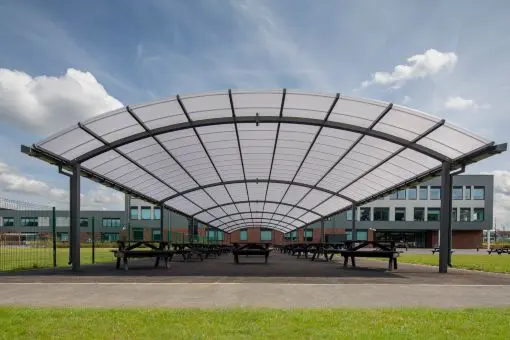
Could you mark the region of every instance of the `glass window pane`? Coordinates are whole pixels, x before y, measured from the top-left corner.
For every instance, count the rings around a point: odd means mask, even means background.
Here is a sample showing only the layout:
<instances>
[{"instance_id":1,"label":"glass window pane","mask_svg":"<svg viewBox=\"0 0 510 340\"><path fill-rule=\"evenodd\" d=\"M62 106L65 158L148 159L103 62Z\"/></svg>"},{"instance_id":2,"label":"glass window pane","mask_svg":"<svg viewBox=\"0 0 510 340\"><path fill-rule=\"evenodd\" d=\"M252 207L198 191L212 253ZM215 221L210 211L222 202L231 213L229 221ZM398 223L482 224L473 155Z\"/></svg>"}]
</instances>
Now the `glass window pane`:
<instances>
[{"instance_id":1,"label":"glass window pane","mask_svg":"<svg viewBox=\"0 0 510 340\"><path fill-rule=\"evenodd\" d=\"M395 209L395 221L405 221L406 219L406 208L404 207L398 207L396 208Z\"/></svg>"},{"instance_id":2,"label":"glass window pane","mask_svg":"<svg viewBox=\"0 0 510 340\"><path fill-rule=\"evenodd\" d=\"M473 218L472 221L484 221L484 208L474 208Z\"/></svg>"},{"instance_id":3,"label":"glass window pane","mask_svg":"<svg viewBox=\"0 0 510 340\"><path fill-rule=\"evenodd\" d=\"M304 237L305 237L305 241L313 241L313 230L305 230Z\"/></svg>"},{"instance_id":4,"label":"glass window pane","mask_svg":"<svg viewBox=\"0 0 510 340\"><path fill-rule=\"evenodd\" d=\"M3 226L6 227L13 227L14 225L14 218L12 217L3 217Z\"/></svg>"},{"instance_id":5,"label":"glass window pane","mask_svg":"<svg viewBox=\"0 0 510 340\"><path fill-rule=\"evenodd\" d=\"M470 186L466 186L465 188L464 195L464 199L467 200L471 200L471 188Z\"/></svg>"},{"instance_id":6,"label":"glass window pane","mask_svg":"<svg viewBox=\"0 0 510 340\"><path fill-rule=\"evenodd\" d=\"M366 231L357 231L357 241L367 241L368 239L368 232ZM352 236L352 233L351 234Z\"/></svg>"},{"instance_id":7,"label":"glass window pane","mask_svg":"<svg viewBox=\"0 0 510 340\"><path fill-rule=\"evenodd\" d=\"M161 218L161 209L159 207L155 207L154 210L154 219L156 220L160 220Z\"/></svg>"},{"instance_id":8,"label":"glass window pane","mask_svg":"<svg viewBox=\"0 0 510 340\"><path fill-rule=\"evenodd\" d=\"M84 217L81 217L80 220L80 227L88 227L88 218Z\"/></svg>"},{"instance_id":9,"label":"glass window pane","mask_svg":"<svg viewBox=\"0 0 510 340\"><path fill-rule=\"evenodd\" d=\"M452 221L457 221L457 208L452 208Z\"/></svg>"},{"instance_id":10,"label":"glass window pane","mask_svg":"<svg viewBox=\"0 0 510 340\"><path fill-rule=\"evenodd\" d=\"M425 208L414 207L414 221L424 221L425 212Z\"/></svg>"},{"instance_id":11,"label":"glass window pane","mask_svg":"<svg viewBox=\"0 0 510 340\"><path fill-rule=\"evenodd\" d=\"M138 207L134 206L132 207L130 207L130 218L131 220L135 220L139 219L138 212Z\"/></svg>"},{"instance_id":12,"label":"glass window pane","mask_svg":"<svg viewBox=\"0 0 510 340\"><path fill-rule=\"evenodd\" d=\"M352 210L348 210L346 213L346 217L347 221L352 221Z\"/></svg>"},{"instance_id":13,"label":"glass window pane","mask_svg":"<svg viewBox=\"0 0 510 340\"><path fill-rule=\"evenodd\" d=\"M247 241L248 239L247 230L240 230L240 241Z\"/></svg>"},{"instance_id":14,"label":"glass window pane","mask_svg":"<svg viewBox=\"0 0 510 340\"><path fill-rule=\"evenodd\" d=\"M371 209L370 207L364 207L360 208L360 215L361 213L360 220L363 221L370 221L370 217Z\"/></svg>"},{"instance_id":15,"label":"glass window pane","mask_svg":"<svg viewBox=\"0 0 510 340\"><path fill-rule=\"evenodd\" d=\"M400 200L405 200L406 198L406 190L404 189L405 190L401 190L397 192L397 199Z\"/></svg>"},{"instance_id":16,"label":"glass window pane","mask_svg":"<svg viewBox=\"0 0 510 340\"><path fill-rule=\"evenodd\" d=\"M419 189L419 199L422 200L428 200L428 187L426 186L420 186Z\"/></svg>"},{"instance_id":17,"label":"glass window pane","mask_svg":"<svg viewBox=\"0 0 510 340\"><path fill-rule=\"evenodd\" d=\"M133 240L138 241L140 241L144 239L143 230L143 228L134 228L132 229L133 235Z\"/></svg>"},{"instance_id":18,"label":"glass window pane","mask_svg":"<svg viewBox=\"0 0 510 340\"><path fill-rule=\"evenodd\" d=\"M453 187L452 196L453 200L462 200L463 198L463 187L461 186L455 186Z\"/></svg>"},{"instance_id":19,"label":"glass window pane","mask_svg":"<svg viewBox=\"0 0 510 340\"><path fill-rule=\"evenodd\" d=\"M263 241L271 241L272 239L272 231L270 230L261 230L260 233L260 240Z\"/></svg>"},{"instance_id":20,"label":"glass window pane","mask_svg":"<svg viewBox=\"0 0 510 340\"><path fill-rule=\"evenodd\" d=\"M428 208L427 211L427 220L430 221L439 221L440 217L440 208Z\"/></svg>"},{"instance_id":21,"label":"glass window pane","mask_svg":"<svg viewBox=\"0 0 510 340\"><path fill-rule=\"evenodd\" d=\"M161 239L161 230L159 229L152 229L152 240L156 241L160 241Z\"/></svg>"},{"instance_id":22,"label":"glass window pane","mask_svg":"<svg viewBox=\"0 0 510 340\"><path fill-rule=\"evenodd\" d=\"M417 189L415 188L408 188L407 191L407 196L409 200L416 200L417 198Z\"/></svg>"},{"instance_id":23,"label":"glass window pane","mask_svg":"<svg viewBox=\"0 0 510 340\"><path fill-rule=\"evenodd\" d=\"M469 208L460 208L460 221L464 222L468 222L470 221L471 209Z\"/></svg>"},{"instance_id":24,"label":"glass window pane","mask_svg":"<svg viewBox=\"0 0 510 340\"><path fill-rule=\"evenodd\" d=\"M374 221L389 221L389 208L386 208L374 207Z\"/></svg>"},{"instance_id":25,"label":"glass window pane","mask_svg":"<svg viewBox=\"0 0 510 340\"><path fill-rule=\"evenodd\" d=\"M141 219L144 220L150 220L151 218L151 208L149 207L141 207Z\"/></svg>"},{"instance_id":26,"label":"glass window pane","mask_svg":"<svg viewBox=\"0 0 510 340\"><path fill-rule=\"evenodd\" d=\"M433 200L440 200L441 198L441 188L438 186L431 186L430 189L430 199Z\"/></svg>"},{"instance_id":27,"label":"glass window pane","mask_svg":"<svg viewBox=\"0 0 510 340\"><path fill-rule=\"evenodd\" d=\"M389 197L390 197L391 200L397 200L398 196L397 192L392 192L394 193L391 193Z\"/></svg>"},{"instance_id":28,"label":"glass window pane","mask_svg":"<svg viewBox=\"0 0 510 340\"><path fill-rule=\"evenodd\" d=\"M484 191L485 191L483 186L475 186L473 192L473 199L476 200L483 200L484 198Z\"/></svg>"}]
</instances>

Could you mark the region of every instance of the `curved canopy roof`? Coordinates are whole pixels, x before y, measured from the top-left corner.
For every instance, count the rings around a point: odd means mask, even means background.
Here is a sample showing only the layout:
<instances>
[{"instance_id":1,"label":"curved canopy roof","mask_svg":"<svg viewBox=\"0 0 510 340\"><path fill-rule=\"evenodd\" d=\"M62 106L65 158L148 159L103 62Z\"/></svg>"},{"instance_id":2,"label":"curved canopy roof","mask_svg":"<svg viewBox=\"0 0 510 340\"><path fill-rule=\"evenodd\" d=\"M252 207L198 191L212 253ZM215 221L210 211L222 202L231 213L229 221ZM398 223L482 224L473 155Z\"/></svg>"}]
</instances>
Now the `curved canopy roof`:
<instances>
[{"instance_id":1,"label":"curved canopy roof","mask_svg":"<svg viewBox=\"0 0 510 340\"><path fill-rule=\"evenodd\" d=\"M313 222L323 217L359 204L365 203L391 191L437 174L443 162L451 162L452 169L502 151L494 143L428 114L389 103L330 94L305 93L285 90L251 91L232 90L173 97L160 101L126 107L100 115L64 130L34 145L31 150L62 165L80 163L85 175L155 203L163 203L204 223L229 231L242 227L259 226L277 229L286 232Z\"/></svg>"}]
</instances>

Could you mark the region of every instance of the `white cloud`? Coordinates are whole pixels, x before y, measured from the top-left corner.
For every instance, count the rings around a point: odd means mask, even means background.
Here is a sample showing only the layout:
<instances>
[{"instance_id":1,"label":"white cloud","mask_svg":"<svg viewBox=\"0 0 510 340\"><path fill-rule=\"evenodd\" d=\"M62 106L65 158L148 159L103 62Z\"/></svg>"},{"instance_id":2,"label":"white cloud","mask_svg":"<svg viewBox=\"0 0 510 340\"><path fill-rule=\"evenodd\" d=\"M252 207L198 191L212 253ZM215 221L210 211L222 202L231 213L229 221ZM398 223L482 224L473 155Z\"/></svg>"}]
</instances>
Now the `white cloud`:
<instances>
[{"instance_id":1,"label":"white cloud","mask_svg":"<svg viewBox=\"0 0 510 340\"><path fill-rule=\"evenodd\" d=\"M401 87L406 81L417 78L424 78L435 74L443 70L449 70L453 69L457 62L457 55L452 52L443 53L434 49L429 49L423 54L414 55L407 59L408 63L404 65L399 65L395 66L393 72L377 72L372 75L372 79L362 83L362 88L365 88L373 84L391 85L395 88Z\"/></svg>"},{"instance_id":2,"label":"white cloud","mask_svg":"<svg viewBox=\"0 0 510 340\"><path fill-rule=\"evenodd\" d=\"M5 195L7 199L11 194L22 194L27 202L31 201L37 198L44 200L46 206L55 206L61 209L68 209L69 193L67 190L52 187L43 181L32 179L19 173L13 168L0 161L0 197ZM81 208L85 210L99 210L124 209L124 194L115 190L98 185L97 187L90 190L85 194L81 193Z\"/></svg>"},{"instance_id":3,"label":"white cloud","mask_svg":"<svg viewBox=\"0 0 510 340\"><path fill-rule=\"evenodd\" d=\"M402 102L403 105L407 104L412 101L411 97L406 95L403 99Z\"/></svg>"},{"instance_id":4,"label":"white cloud","mask_svg":"<svg viewBox=\"0 0 510 340\"><path fill-rule=\"evenodd\" d=\"M84 119L122 106L118 100L108 94L104 88L91 73L69 68L64 75L58 77L42 76L33 77L21 71L0 68L0 119L13 123L32 132L44 134L53 133Z\"/></svg>"},{"instance_id":5,"label":"white cloud","mask_svg":"<svg viewBox=\"0 0 510 340\"><path fill-rule=\"evenodd\" d=\"M445 108L450 109L456 110L475 109L486 109L490 108L490 105L486 104L478 105L474 100L470 99L466 99L459 96L454 96L456 97L449 96L451 97L448 97L444 104Z\"/></svg>"}]
</instances>

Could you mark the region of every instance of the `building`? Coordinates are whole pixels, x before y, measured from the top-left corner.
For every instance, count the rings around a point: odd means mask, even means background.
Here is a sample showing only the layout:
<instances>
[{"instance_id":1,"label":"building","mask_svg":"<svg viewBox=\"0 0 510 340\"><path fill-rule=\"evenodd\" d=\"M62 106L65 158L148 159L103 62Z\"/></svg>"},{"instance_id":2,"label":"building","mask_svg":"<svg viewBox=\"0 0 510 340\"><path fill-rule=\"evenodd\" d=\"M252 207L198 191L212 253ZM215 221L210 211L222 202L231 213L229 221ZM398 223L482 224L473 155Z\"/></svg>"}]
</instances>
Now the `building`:
<instances>
[{"instance_id":1,"label":"building","mask_svg":"<svg viewBox=\"0 0 510 340\"><path fill-rule=\"evenodd\" d=\"M440 208L440 180L437 178L372 202L356 209L356 227L358 240L374 240L407 242L410 247L427 248L437 245L438 239ZM460 175L453 178L452 213L453 248L475 248L482 244L483 230L492 229L493 211L493 175ZM80 237L82 242L90 241L94 235L96 240L109 241L116 241L123 229L130 233L133 240L149 239L156 240L161 239L160 208L144 201L126 196L125 211L81 211ZM163 228L163 239L179 241L200 240L206 239L210 242L267 242L278 243L287 241L298 242L319 242L321 234L319 222L284 235L280 232L263 228L250 228L238 230L228 234L195 221L194 227L191 219L176 212L165 210L165 224ZM0 214L0 234L19 235L23 240L39 236L49 236L52 232L52 210L17 210L1 209ZM325 237L327 241L351 240L352 210L328 217L325 221ZM68 241L69 229L69 212L56 210L55 218L57 240Z\"/></svg>"}]
</instances>

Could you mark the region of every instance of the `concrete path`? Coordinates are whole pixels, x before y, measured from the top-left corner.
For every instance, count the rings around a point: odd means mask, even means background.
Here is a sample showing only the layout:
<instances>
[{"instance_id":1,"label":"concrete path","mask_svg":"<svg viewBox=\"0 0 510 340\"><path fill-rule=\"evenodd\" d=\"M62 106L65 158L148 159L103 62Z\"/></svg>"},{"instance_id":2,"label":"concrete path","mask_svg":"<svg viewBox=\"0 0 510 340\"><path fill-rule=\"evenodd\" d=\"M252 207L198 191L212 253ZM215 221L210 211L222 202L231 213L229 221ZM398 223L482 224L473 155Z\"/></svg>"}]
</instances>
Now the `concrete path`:
<instances>
[{"instance_id":1,"label":"concrete path","mask_svg":"<svg viewBox=\"0 0 510 340\"><path fill-rule=\"evenodd\" d=\"M386 263L381 261L359 261L357 269L346 269L336 262L314 262L298 259L289 255L273 254L267 266L253 258L241 258L242 264L235 266L231 255L224 255L216 259L208 259L203 262L173 262L170 269L154 269L148 260L134 261L129 271L115 270L113 263L84 267L81 273L73 273L66 269L54 272L50 269L0 275L0 305L42 306L115 307L196 307L205 308L228 307L278 307L282 308L305 307L406 307L417 306L440 307L477 307L510 306L510 275L496 274L450 269L448 274L439 274L435 267L400 264L396 272L385 271Z\"/></svg>"},{"instance_id":2,"label":"concrete path","mask_svg":"<svg viewBox=\"0 0 510 340\"><path fill-rule=\"evenodd\" d=\"M336 284L293 284L271 283L149 283L51 283L8 283L0 285L0 302L5 305L40 306L107 307L184 307L207 308L230 307L268 307L287 308L310 307L320 308L329 307L399 307L422 306L441 308L464 307L485 307L510 306L510 286L422 285L375 284L348 285Z\"/></svg>"}]
</instances>

